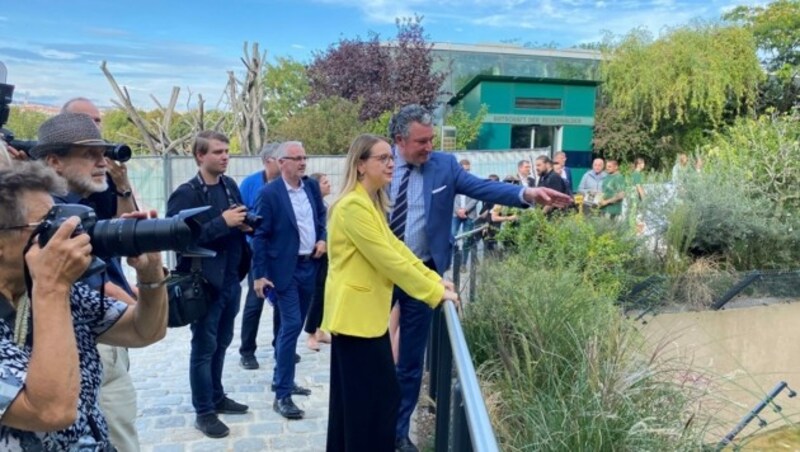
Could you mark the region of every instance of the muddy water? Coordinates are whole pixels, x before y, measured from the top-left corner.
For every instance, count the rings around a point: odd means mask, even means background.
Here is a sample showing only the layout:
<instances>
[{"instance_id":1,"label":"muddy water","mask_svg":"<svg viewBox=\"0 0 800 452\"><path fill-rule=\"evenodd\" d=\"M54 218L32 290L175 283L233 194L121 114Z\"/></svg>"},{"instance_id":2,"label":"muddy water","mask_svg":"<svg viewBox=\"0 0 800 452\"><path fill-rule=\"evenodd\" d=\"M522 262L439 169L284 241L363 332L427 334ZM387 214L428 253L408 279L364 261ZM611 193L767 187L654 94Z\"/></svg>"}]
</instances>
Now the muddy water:
<instances>
[{"instance_id":1,"label":"muddy water","mask_svg":"<svg viewBox=\"0 0 800 452\"><path fill-rule=\"evenodd\" d=\"M791 388L800 392L800 302L794 302L719 311L667 313L645 318L647 324L639 326L653 350L661 348L662 358L679 360L690 364L693 370L682 377L684 382L709 391L701 406L701 416L711 419L708 435L710 443L719 440L780 381L786 381ZM783 408L778 413L771 407L764 410L761 416L768 424L758 432L783 427L792 422L800 422L800 397L789 398L785 390L775 400ZM791 435L787 438L782 437L782 450L800 450L800 435ZM743 439L757 431L758 419L737 437Z\"/></svg>"}]
</instances>

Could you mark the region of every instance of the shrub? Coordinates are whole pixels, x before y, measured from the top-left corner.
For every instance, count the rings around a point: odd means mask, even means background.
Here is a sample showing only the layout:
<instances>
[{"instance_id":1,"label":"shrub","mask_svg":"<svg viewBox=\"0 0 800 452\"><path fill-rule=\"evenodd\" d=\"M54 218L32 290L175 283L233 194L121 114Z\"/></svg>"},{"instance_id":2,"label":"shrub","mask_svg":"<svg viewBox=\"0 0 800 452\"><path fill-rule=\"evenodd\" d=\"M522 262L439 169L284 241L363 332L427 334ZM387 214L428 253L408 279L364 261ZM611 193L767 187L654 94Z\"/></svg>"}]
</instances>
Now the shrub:
<instances>
[{"instance_id":1,"label":"shrub","mask_svg":"<svg viewBox=\"0 0 800 452\"><path fill-rule=\"evenodd\" d=\"M781 214L786 210L796 213L800 212L800 133L800 114L771 117L763 116L757 119L741 118L722 132L717 134L705 150L708 155L709 165L718 168L724 172L734 172L741 176L740 183L751 186L761 199L770 201L775 207L777 213Z\"/></svg>"},{"instance_id":2,"label":"shrub","mask_svg":"<svg viewBox=\"0 0 800 452\"><path fill-rule=\"evenodd\" d=\"M800 228L796 216L787 211L781 213L776 203L762 195L762 189L747 181L747 176L742 170L734 168L706 168L705 172L692 174L677 189L670 191L666 186L659 193L656 189L643 205L644 215L654 229L654 233L664 238L667 247L661 249L665 272L675 274L686 269L693 258L708 257L739 270L782 268L800 265Z\"/></svg>"},{"instance_id":3,"label":"shrub","mask_svg":"<svg viewBox=\"0 0 800 452\"><path fill-rule=\"evenodd\" d=\"M519 251L520 258L525 260L527 267L534 269L571 269L578 275L580 280L587 282L595 291L614 297L618 295L632 281L631 270L636 258L634 251L638 244L628 221L613 221L602 218L588 218L575 214L568 214L547 218L539 209L531 209L521 215L517 227L502 230L499 235L500 240L510 240Z\"/></svg>"},{"instance_id":4,"label":"shrub","mask_svg":"<svg viewBox=\"0 0 800 452\"><path fill-rule=\"evenodd\" d=\"M693 391L676 383L678 379L667 367L647 358L638 336L612 305L613 299L597 293L579 272L530 267L528 258L521 252L481 269L482 280L476 301L465 308L465 329L472 353L482 378L497 396L494 423L503 450L697 450L701 442L699 429L690 422Z\"/></svg>"}]
</instances>

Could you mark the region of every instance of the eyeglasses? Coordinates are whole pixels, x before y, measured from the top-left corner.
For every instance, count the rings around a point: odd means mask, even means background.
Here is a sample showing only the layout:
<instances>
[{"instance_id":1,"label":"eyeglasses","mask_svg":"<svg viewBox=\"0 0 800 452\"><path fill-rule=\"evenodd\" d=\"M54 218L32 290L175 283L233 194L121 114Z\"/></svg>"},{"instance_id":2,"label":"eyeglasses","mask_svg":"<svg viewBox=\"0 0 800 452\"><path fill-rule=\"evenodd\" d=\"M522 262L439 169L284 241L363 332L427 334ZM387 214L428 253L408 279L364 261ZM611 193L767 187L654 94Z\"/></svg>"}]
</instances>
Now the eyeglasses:
<instances>
[{"instance_id":1,"label":"eyeglasses","mask_svg":"<svg viewBox=\"0 0 800 452\"><path fill-rule=\"evenodd\" d=\"M29 223L22 225L4 227L0 227L0 231L9 230L20 230L28 228L35 228L39 226L43 221L39 221L37 222Z\"/></svg>"},{"instance_id":2,"label":"eyeglasses","mask_svg":"<svg viewBox=\"0 0 800 452\"><path fill-rule=\"evenodd\" d=\"M383 154L381 155L372 155L365 157L368 159L373 159L377 160L385 165L390 161L394 162L395 158L393 154Z\"/></svg>"},{"instance_id":3,"label":"eyeglasses","mask_svg":"<svg viewBox=\"0 0 800 452\"><path fill-rule=\"evenodd\" d=\"M293 157L285 156L286 157L281 157L280 160L284 160L301 161L305 161L308 159L307 156L297 156Z\"/></svg>"}]
</instances>

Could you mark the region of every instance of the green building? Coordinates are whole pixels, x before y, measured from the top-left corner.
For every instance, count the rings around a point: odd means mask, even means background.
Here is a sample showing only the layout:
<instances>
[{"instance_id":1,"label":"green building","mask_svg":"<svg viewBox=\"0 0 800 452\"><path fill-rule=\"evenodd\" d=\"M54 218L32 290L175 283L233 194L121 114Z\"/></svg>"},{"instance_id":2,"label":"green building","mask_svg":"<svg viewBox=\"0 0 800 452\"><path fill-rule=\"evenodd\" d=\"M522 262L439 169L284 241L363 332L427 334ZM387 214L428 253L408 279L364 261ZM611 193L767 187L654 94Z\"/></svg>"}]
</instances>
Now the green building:
<instances>
[{"instance_id":1,"label":"green building","mask_svg":"<svg viewBox=\"0 0 800 452\"><path fill-rule=\"evenodd\" d=\"M483 104L489 108L474 148L503 150L512 149L531 149L545 152L550 156L562 150L567 154L569 167L576 168L590 168L595 109L596 92L599 82L591 80L563 79L498 75L477 75L464 85L447 103L451 106L460 105L472 115L477 114ZM583 171L572 174L574 179L579 179Z\"/></svg>"}]
</instances>

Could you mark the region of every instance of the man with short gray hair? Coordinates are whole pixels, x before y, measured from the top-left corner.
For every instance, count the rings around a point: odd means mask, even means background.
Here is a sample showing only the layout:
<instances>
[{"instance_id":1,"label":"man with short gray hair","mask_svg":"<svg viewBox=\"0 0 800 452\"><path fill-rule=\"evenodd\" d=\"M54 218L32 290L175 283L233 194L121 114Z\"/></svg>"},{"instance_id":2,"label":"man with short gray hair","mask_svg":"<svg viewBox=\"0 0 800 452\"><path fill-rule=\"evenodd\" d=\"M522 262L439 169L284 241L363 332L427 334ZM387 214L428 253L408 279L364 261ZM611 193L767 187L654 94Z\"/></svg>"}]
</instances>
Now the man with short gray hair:
<instances>
[{"instance_id":1,"label":"man with short gray hair","mask_svg":"<svg viewBox=\"0 0 800 452\"><path fill-rule=\"evenodd\" d=\"M314 179L304 178L307 158L302 144L298 142L286 142L279 145L276 156L281 170L281 177L264 186L259 196L257 214L264 219L256 230L253 240L253 261L254 289L258 297L265 298L273 291L280 320L280 326L275 347L275 369L273 375L273 387L276 394L273 409L286 419L302 419L305 413L293 403L292 395L310 395L311 391L295 384L295 349L310 303L314 295L316 275L320 260L326 252L326 212L319 185Z\"/></svg>"},{"instance_id":2,"label":"man with short gray hair","mask_svg":"<svg viewBox=\"0 0 800 452\"><path fill-rule=\"evenodd\" d=\"M240 366L245 369L250 370L259 369L259 364L255 356L258 329L264 304L264 299L257 296L253 286L253 270L252 267L248 277L248 291L242 315L241 325ZM265 144L259 154L264 168L246 177L240 185L243 202L250 212L255 212L257 208L257 200L258 196L265 185L280 176L277 158L277 150L281 143L276 142ZM280 322L275 310L273 310L273 336L277 336ZM248 236L248 241L252 247L252 238ZM273 339L273 347L276 340Z\"/></svg>"}]
</instances>

